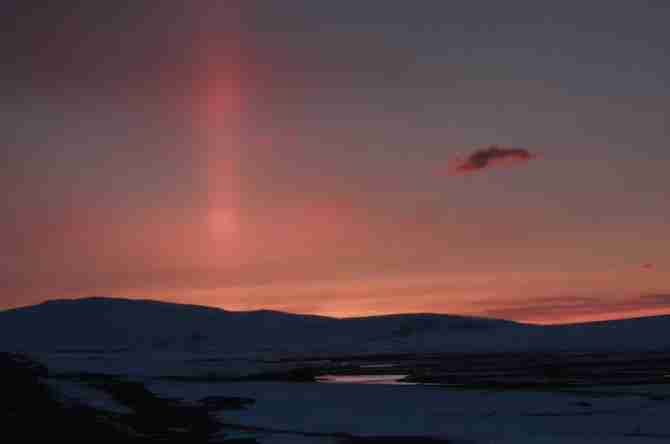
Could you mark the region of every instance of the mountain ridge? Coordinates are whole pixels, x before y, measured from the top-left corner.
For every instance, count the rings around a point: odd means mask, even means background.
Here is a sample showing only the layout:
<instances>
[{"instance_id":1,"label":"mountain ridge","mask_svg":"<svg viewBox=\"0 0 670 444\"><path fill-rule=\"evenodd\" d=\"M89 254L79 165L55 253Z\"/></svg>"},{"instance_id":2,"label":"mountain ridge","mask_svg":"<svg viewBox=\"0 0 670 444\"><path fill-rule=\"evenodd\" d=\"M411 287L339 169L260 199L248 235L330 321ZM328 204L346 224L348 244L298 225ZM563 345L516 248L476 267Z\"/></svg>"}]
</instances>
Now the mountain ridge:
<instances>
[{"instance_id":1,"label":"mountain ridge","mask_svg":"<svg viewBox=\"0 0 670 444\"><path fill-rule=\"evenodd\" d=\"M185 351L195 353L225 352L246 353L275 351L280 352L324 353L449 352L466 352L586 350L643 350L670 349L670 340L657 332L670 329L670 316L657 316L561 325L534 325L501 319L430 313L414 313L342 318L297 314L271 310L233 311L220 308L189 304L179 304L148 299L130 299L95 296L81 299L55 299L31 306L0 311L0 350L33 351L47 352L64 349L119 349L153 351Z\"/></svg>"},{"instance_id":2,"label":"mountain ridge","mask_svg":"<svg viewBox=\"0 0 670 444\"><path fill-rule=\"evenodd\" d=\"M236 314L266 313L337 320L357 320L383 318L406 317L412 316L421 317L448 317L455 318L502 321L523 324L522 322L493 317L481 316L475 316L446 313L422 312L396 313L339 317L306 313L299 313L280 310L266 309L244 310L231 310L219 307L197 304L163 301L155 299L137 298L129 298L106 296L88 296L90 297L72 298L60 298L50 299L36 304L0 310L0 313L28 309L37 307L63 304L86 303L143 303L159 305L172 305L187 308L213 310Z\"/></svg>"}]
</instances>

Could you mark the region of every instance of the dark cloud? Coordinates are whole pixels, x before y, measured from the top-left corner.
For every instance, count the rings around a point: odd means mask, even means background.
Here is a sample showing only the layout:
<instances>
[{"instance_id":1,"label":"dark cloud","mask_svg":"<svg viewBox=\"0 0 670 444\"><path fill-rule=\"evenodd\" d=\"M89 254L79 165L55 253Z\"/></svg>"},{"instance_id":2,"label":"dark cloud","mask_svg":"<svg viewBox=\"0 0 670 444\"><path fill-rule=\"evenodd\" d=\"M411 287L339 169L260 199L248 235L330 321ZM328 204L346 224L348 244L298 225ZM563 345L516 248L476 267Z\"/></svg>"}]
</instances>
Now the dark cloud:
<instances>
[{"instance_id":1,"label":"dark cloud","mask_svg":"<svg viewBox=\"0 0 670 444\"><path fill-rule=\"evenodd\" d=\"M485 148L479 149L464 158L458 158L454 160L450 166L450 172L453 174L465 174L478 171L492 166L501 164L524 163L536 158L536 154L530 153L527 149L519 148L507 148L496 145L491 145Z\"/></svg>"}]
</instances>

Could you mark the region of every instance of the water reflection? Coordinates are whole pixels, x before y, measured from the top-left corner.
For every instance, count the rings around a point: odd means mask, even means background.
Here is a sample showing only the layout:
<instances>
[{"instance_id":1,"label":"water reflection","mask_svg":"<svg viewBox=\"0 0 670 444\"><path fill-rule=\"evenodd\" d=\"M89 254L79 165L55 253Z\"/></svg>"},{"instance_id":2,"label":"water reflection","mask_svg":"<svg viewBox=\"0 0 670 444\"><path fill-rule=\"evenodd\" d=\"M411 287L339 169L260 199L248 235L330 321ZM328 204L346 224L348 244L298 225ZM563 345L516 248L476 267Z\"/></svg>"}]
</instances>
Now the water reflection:
<instances>
[{"instance_id":1,"label":"water reflection","mask_svg":"<svg viewBox=\"0 0 670 444\"><path fill-rule=\"evenodd\" d=\"M376 374L358 374L356 375L324 375L317 378L317 382L330 383L341 383L364 384L380 384L403 385L415 385L415 383L401 381L408 375L404 374L386 374L382 375Z\"/></svg>"}]
</instances>

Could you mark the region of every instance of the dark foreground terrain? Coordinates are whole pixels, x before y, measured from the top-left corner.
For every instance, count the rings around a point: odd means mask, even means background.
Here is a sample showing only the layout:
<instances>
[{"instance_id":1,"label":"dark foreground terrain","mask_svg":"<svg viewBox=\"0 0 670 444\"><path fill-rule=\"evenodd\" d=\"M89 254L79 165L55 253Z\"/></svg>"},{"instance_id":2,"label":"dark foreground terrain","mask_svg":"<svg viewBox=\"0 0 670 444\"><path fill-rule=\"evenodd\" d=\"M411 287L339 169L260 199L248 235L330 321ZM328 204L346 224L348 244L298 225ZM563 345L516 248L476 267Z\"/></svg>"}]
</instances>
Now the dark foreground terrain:
<instances>
[{"instance_id":1,"label":"dark foreground terrain","mask_svg":"<svg viewBox=\"0 0 670 444\"><path fill-rule=\"evenodd\" d=\"M142 383L129 381L116 377L85 375L78 377L90 386L107 394L114 400L130 408L130 413L117 414L64 399L45 382L49 375L47 369L20 355L0 352L0 360L2 400L0 404L0 416L4 434L15 437L22 442L50 442L56 440L65 442L83 439L106 443L159 441L169 443L206 442L211 435L221 429L220 425L210 417L208 405L189 405L158 397L147 390Z\"/></svg>"}]
</instances>

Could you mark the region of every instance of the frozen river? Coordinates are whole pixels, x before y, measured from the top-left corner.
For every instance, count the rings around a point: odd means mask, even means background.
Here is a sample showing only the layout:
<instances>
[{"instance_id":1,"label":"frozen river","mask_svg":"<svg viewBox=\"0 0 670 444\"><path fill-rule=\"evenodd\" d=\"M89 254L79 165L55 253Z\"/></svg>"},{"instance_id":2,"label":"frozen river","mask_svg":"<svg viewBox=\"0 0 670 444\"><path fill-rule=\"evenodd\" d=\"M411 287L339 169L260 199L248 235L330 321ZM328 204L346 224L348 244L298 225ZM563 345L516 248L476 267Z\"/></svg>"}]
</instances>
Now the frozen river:
<instances>
[{"instance_id":1,"label":"frozen river","mask_svg":"<svg viewBox=\"0 0 670 444\"><path fill-rule=\"evenodd\" d=\"M416 383L402 381L409 375L405 374L357 374L355 375L324 375L317 378L317 382L330 383L366 384L379 384L402 385L415 385Z\"/></svg>"}]
</instances>

